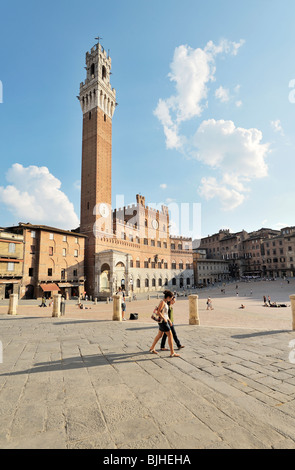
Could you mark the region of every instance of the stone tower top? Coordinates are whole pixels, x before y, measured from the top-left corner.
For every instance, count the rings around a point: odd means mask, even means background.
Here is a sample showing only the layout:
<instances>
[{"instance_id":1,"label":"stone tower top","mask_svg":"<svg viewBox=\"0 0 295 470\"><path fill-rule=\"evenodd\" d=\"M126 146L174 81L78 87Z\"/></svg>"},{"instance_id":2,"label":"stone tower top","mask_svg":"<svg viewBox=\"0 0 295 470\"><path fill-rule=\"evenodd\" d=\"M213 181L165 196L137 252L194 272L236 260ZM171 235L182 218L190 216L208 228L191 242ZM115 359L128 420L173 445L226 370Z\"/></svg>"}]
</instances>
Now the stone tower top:
<instances>
[{"instance_id":1,"label":"stone tower top","mask_svg":"<svg viewBox=\"0 0 295 470\"><path fill-rule=\"evenodd\" d=\"M136 196L136 200L137 204L144 206L145 206L145 197L138 194Z\"/></svg>"},{"instance_id":2,"label":"stone tower top","mask_svg":"<svg viewBox=\"0 0 295 470\"><path fill-rule=\"evenodd\" d=\"M98 107L112 119L116 105L116 93L115 89L111 87L110 81L111 67L111 59L99 42L94 47L91 48L91 51L86 53L86 67L87 75L85 81L80 84L80 93L79 98L83 114L89 112L94 108Z\"/></svg>"}]
</instances>

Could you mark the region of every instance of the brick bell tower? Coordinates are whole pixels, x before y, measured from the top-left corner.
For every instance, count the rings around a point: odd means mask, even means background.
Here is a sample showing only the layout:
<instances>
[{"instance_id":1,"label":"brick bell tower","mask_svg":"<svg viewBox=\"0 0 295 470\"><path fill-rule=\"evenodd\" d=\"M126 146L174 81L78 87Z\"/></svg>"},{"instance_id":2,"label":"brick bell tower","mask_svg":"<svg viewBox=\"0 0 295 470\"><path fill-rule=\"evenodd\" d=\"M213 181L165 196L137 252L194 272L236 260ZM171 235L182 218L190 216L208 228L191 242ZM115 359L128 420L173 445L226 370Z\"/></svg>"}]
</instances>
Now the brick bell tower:
<instances>
[{"instance_id":1,"label":"brick bell tower","mask_svg":"<svg viewBox=\"0 0 295 470\"><path fill-rule=\"evenodd\" d=\"M112 147L112 119L116 105L116 92L110 83L111 59L99 42L86 54L86 67L87 75L85 81L80 84L80 90L79 99L83 115L82 152L81 195L80 232L87 235L85 258L86 290L88 295L94 295L95 277L95 263L96 241L93 229L96 222L100 215L111 207Z\"/></svg>"}]
</instances>

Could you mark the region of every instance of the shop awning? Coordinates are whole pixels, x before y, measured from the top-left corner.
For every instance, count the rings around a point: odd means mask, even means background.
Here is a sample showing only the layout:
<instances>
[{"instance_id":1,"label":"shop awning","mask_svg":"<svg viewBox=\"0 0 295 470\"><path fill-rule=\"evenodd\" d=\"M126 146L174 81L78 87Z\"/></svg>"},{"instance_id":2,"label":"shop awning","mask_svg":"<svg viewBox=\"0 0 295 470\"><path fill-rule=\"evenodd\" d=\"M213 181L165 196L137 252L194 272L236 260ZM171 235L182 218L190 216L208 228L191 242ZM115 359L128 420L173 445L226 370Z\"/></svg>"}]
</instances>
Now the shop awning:
<instances>
[{"instance_id":1,"label":"shop awning","mask_svg":"<svg viewBox=\"0 0 295 470\"><path fill-rule=\"evenodd\" d=\"M50 283L46 284L40 284L40 286L44 292L59 291L60 289L57 284L53 283Z\"/></svg>"}]
</instances>

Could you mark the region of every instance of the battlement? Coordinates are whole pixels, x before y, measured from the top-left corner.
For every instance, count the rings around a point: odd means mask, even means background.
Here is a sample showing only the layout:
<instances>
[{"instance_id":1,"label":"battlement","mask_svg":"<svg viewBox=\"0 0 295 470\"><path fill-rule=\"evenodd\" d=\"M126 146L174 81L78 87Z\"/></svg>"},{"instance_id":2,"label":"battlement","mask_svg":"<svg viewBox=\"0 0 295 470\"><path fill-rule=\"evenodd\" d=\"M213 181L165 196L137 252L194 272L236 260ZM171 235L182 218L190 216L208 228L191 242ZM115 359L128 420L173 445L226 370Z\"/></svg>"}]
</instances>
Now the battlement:
<instances>
[{"instance_id":1,"label":"battlement","mask_svg":"<svg viewBox=\"0 0 295 470\"><path fill-rule=\"evenodd\" d=\"M126 215L130 215L131 211L137 211L141 209L143 212L143 209L152 214L152 215L156 214L163 215L168 215L168 207L164 206L161 207L161 210L156 209L148 206L143 205L138 202L137 204L133 204L126 206L114 209L113 211L114 215L116 211L117 213L122 212L126 212Z\"/></svg>"},{"instance_id":2,"label":"battlement","mask_svg":"<svg viewBox=\"0 0 295 470\"><path fill-rule=\"evenodd\" d=\"M192 238L190 237L178 236L170 235L170 239L184 241L192 241Z\"/></svg>"}]
</instances>

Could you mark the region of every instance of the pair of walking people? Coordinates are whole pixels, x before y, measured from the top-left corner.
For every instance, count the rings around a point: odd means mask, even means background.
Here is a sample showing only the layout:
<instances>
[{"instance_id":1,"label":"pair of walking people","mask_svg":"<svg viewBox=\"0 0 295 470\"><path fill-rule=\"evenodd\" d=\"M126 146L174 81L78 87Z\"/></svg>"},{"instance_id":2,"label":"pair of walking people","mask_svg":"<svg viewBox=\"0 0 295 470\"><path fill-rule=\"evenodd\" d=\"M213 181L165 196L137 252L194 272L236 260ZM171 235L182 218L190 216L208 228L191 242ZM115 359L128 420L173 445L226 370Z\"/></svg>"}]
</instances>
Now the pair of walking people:
<instances>
[{"instance_id":1,"label":"pair of walking people","mask_svg":"<svg viewBox=\"0 0 295 470\"><path fill-rule=\"evenodd\" d=\"M171 357L179 357L179 354L175 353L173 345L173 337L179 349L184 348L177 337L173 322L173 311L172 306L175 302L175 297L171 291L164 291L164 300L161 301L158 307L158 313L162 319L159 323L159 331L150 349L150 353L158 354L155 348L158 341L162 338L161 345L161 350L167 350L165 346L166 336L168 339L168 343Z\"/></svg>"}]
</instances>

